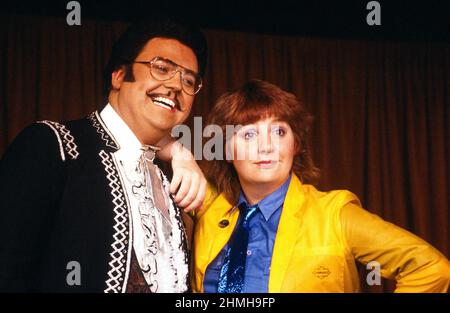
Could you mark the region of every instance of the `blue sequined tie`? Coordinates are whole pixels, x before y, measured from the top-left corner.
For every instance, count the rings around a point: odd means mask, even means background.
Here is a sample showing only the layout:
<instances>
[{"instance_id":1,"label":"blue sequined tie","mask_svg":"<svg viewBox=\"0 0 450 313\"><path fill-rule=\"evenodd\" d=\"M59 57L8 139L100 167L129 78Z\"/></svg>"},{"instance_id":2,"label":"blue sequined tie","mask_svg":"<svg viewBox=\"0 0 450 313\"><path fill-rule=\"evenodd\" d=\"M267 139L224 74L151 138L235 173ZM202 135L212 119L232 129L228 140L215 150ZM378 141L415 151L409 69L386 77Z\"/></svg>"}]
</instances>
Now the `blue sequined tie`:
<instances>
[{"instance_id":1,"label":"blue sequined tie","mask_svg":"<svg viewBox=\"0 0 450 313\"><path fill-rule=\"evenodd\" d=\"M220 273L217 292L220 293L242 293L243 291L245 270L248 242L248 223L257 211L258 207L257 205L249 207L245 205L240 209L244 215L240 220L230 240L222 268Z\"/></svg>"}]
</instances>

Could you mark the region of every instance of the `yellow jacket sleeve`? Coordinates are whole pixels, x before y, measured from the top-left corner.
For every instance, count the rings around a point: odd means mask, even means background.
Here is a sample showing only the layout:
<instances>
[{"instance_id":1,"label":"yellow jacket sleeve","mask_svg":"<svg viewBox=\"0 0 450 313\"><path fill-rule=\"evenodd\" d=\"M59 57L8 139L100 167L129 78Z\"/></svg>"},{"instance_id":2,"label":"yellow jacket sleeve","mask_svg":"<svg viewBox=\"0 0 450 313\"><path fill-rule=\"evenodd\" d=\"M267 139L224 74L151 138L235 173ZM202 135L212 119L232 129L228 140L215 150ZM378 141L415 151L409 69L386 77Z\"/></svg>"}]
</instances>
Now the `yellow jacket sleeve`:
<instances>
[{"instance_id":1,"label":"yellow jacket sleeve","mask_svg":"<svg viewBox=\"0 0 450 313\"><path fill-rule=\"evenodd\" d=\"M395 225L390 223L352 203L347 203L341 210L341 221L343 234L346 244L356 259L365 264L374 261L380 263L381 275L386 278L395 279L397 283L395 292L447 292L450 284L450 264L446 257L429 244L413 234Z\"/></svg>"}]
</instances>

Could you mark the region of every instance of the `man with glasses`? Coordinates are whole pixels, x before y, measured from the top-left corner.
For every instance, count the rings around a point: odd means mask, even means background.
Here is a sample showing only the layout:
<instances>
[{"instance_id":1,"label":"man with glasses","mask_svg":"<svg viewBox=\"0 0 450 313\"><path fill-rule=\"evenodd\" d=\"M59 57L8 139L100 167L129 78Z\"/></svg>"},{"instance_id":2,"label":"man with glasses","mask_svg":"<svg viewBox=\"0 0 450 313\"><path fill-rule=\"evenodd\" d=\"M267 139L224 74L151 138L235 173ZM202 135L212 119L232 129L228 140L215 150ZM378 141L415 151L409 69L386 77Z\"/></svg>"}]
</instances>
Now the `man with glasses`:
<instances>
[{"instance_id":1,"label":"man with glasses","mask_svg":"<svg viewBox=\"0 0 450 313\"><path fill-rule=\"evenodd\" d=\"M173 127L184 122L190 113L195 95L201 89L206 63L206 42L200 31L171 21L154 21L130 26L115 44L105 71L105 107L83 119L67 122L40 121L23 130L8 149L0 163L0 235L2 239L0 250L0 291L101 292L188 292L188 264L187 241L180 208L188 211L198 208L204 200L206 180L190 154L164 145ZM174 173L171 184L153 162L156 157L171 159Z\"/></svg>"}]
</instances>

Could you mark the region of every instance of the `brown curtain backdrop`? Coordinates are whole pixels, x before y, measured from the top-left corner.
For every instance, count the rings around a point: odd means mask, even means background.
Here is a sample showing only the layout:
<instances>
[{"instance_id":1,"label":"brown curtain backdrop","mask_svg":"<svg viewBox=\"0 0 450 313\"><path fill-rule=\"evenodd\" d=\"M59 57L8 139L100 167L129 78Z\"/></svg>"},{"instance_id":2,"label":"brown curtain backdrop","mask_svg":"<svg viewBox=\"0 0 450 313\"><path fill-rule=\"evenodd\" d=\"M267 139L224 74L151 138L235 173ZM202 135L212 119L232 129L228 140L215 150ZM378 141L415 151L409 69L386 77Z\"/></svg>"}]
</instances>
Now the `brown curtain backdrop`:
<instances>
[{"instance_id":1,"label":"brown curtain backdrop","mask_svg":"<svg viewBox=\"0 0 450 313\"><path fill-rule=\"evenodd\" d=\"M314 158L322 171L321 189L349 189L359 196L365 208L427 240L448 257L450 253L449 234L449 99L450 45L444 43L380 42L306 38L205 30L209 46L209 59L204 88L198 96L188 125L192 125L192 116L206 116L220 94L243 83L250 78L259 78L275 83L299 96L315 117L313 133ZM80 118L101 106L102 69L108 58L112 44L126 27L125 23L82 20L82 26L67 26L65 19L15 16L3 16L0 31L1 50L0 61L0 155L24 126L40 119L63 120ZM392 290L392 285L388 284L383 287L371 287L368 291Z\"/></svg>"}]
</instances>

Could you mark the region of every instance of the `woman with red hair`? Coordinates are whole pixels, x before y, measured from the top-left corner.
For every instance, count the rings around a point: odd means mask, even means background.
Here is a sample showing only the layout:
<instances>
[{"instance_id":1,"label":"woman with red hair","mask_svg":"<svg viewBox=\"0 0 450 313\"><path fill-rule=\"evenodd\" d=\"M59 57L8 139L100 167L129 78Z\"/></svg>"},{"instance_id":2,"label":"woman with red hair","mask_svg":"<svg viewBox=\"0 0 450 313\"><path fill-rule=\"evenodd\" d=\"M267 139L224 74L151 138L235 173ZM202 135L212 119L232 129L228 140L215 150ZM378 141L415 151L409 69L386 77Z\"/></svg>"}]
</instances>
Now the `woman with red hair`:
<instances>
[{"instance_id":1,"label":"woman with red hair","mask_svg":"<svg viewBox=\"0 0 450 313\"><path fill-rule=\"evenodd\" d=\"M204 173L211 186L204 204L205 209L197 213L194 235L194 259L193 290L197 292L355 292L360 290L358 273L354 261L379 266L381 276L397 280L396 292L446 292L450 281L450 268L448 260L429 244L407 231L387 222L363 209L357 197L349 191L341 190L321 192L312 185L318 180L319 172L312 161L309 137L312 118L295 96L270 83L258 80L252 80L241 87L220 97L210 114L209 123L220 126L225 134L227 125L242 125L223 138L223 148L232 159L207 161L204 165Z\"/></svg>"}]
</instances>

